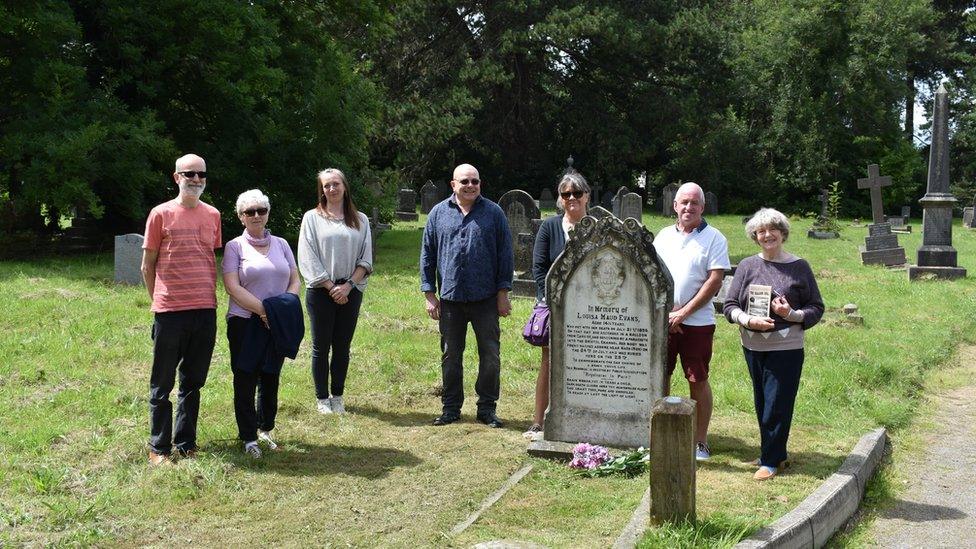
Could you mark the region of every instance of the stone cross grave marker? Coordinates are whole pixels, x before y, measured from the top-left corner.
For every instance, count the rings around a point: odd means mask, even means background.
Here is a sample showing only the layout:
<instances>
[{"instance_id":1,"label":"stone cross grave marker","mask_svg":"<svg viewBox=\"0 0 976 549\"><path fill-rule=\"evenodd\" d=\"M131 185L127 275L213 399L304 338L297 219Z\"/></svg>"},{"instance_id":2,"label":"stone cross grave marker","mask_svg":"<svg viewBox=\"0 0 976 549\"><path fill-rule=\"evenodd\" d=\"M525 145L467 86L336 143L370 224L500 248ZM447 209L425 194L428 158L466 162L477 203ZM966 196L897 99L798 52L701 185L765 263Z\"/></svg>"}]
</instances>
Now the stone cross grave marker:
<instances>
[{"instance_id":1,"label":"stone cross grave marker","mask_svg":"<svg viewBox=\"0 0 976 549\"><path fill-rule=\"evenodd\" d=\"M891 177L887 176L881 177L879 173L879 166L875 164L868 165L868 178L858 178L857 184L859 189L870 189L870 193L873 223L877 224L884 223L884 218L881 188L892 184Z\"/></svg>"},{"instance_id":2,"label":"stone cross grave marker","mask_svg":"<svg viewBox=\"0 0 976 549\"><path fill-rule=\"evenodd\" d=\"M527 192L519 189L514 189L507 192L500 198L498 203L505 214L508 221L513 246L515 265L515 280L533 280L531 287L525 286L530 291L529 296L535 296L534 280L532 276L532 253L536 234L541 223L539 209L534 200ZM514 282L513 292L517 295L523 295L522 284Z\"/></svg>"},{"instance_id":3,"label":"stone cross grave marker","mask_svg":"<svg viewBox=\"0 0 976 549\"><path fill-rule=\"evenodd\" d=\"M648 447L651 405L664 393L665 364L667 341L667 317L673 303L672 278L654 251L652 234L633 219L622 221L611 215L598 220L588 215L578 223L564 251L551 268L546 281L551 313L551 373L550 406L545 418L545 441L586 442L618 447Z\"/></svg>"},{"instance_id":4,"label":"stone cross grave marker","mask_svg":"<svg viewBox=\"0 0 976 549\"><path fill-rule=\"evenodd\" d=\"M430 211L440 200L437 186L432 181L428 181L421 189L421 213L428 214Z\"/></svg>"},{"instance_id":5,"label":"stone cross grave marker","mask_svg":"<svg viewBox=\"0 0 976 549\"><path fill-rule=\"evenodd\" d=\"M542 189L540 194L539 205L540 209L556 209L556 199L552 190L547 187Z\"/></svg>"},{"instance_id":6,"label":"stone cross grave marker","mask_svg":"<svg viewBox=\"0 0 976 549\"><path fill-rule=\"evenodd\" d=\"M144 284L141 271L144 237L139 234L117 235L114 240L114 282L132 285L139 285Z\"/></svg>"},{"instance_id":7,"label":"stone cross grave marker","mask_svg":"<svg viewBox=\"0 0 976 549\"><path fill-rule=\"evenodd\" d=\"M941 85L935 96L932 123L932 132L926 194L919 200L923 207L923 241L917 252L917 264L909 266L908 271L909 280L914 280L925 275L947 279L964 278L967 270L957 266L957 252L952 245L952 209L957 201L949 190L949 164L948 95L944 85Z\"/></svg>"},{"instance_id":8,"label":"stone cross grave marker","mask_svg":"<svg viewBox=\"0 0 976 549\"><path fill-rule=\"evenodd\" d=\"M395 214L398 219L404 221L415 221L419 218L416 212L416 192L411 189L400 189L398 192L398 202Z\"/></svg>"},{"instance_id":9,"label":"stone cross grave marker","mask_svg":"<svg viewBox=\"0 0 976 549\"><path fill-rule=\"evenodd\" d=\"M866 265L871 264L881 264L886 266L901 265L906 263L905 249L898 245L897 236L891 232L891 225L884 220L881 192L882 187L891 185L891 178L888 176L880 177L878 164L870 164L868 168L868 177L858 179L858 189L870 189L871 197L873 223L868 226L869 234L865 240L865 246L860 247L862 263Z\"/></svg>"}]
</instances>

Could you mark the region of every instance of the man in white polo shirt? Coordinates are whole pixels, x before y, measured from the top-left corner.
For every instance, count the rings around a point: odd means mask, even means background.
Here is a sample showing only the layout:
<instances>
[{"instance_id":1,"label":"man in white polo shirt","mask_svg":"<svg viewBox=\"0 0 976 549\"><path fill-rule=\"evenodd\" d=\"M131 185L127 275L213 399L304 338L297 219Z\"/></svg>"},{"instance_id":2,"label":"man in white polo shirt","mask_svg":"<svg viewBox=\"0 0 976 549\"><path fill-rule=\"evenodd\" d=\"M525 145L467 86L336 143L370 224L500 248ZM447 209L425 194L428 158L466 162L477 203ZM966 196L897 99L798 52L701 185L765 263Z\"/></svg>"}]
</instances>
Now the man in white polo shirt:
<instances>
[{"instance_id":1,"label":"man in white polo shirt","mask_svg":"<svg viewBox=\"0 0 976 549\"><path fill-rule=\"evenodd\" d=\"M718 230L708 224L702 216L705 204L703 191L699 185L688 182L679 187L672 204L678 217L677 224L660 229L654 240L656 251L670 272L674 283L674 308L669 314L669 328L666 387L670 393L670 380L679 356L685 376L689 383L690 395L697 403L696 446L696 458L703 461L711 457L707 443L707 432L713 406L713 399L708 377L715 323L711 300L721 286L725 270L730 268L727 240Z\"/></svg>"}]
</instances>

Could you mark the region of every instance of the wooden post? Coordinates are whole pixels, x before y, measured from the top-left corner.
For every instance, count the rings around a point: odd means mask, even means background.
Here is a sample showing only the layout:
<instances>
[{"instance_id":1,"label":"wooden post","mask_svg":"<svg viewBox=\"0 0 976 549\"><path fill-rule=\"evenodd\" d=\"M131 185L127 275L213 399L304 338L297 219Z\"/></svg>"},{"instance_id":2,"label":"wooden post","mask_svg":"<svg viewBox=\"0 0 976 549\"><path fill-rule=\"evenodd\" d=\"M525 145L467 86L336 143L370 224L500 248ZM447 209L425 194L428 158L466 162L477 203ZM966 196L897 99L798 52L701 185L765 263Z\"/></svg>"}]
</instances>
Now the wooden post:
<instances>
[{"instance_id":1,"label":"wooden post","mask_svg":"<svg viewBox=\"0 0 976 549\"><path fill-rule=\"evenodd\" d=\"M695 447L696 401L674 396L657 399L652 409L650 432L650 488L651 494L650 517L651 523L657 525L667 522L695 522L696 463Z\"/></svg>"}]
</instances>

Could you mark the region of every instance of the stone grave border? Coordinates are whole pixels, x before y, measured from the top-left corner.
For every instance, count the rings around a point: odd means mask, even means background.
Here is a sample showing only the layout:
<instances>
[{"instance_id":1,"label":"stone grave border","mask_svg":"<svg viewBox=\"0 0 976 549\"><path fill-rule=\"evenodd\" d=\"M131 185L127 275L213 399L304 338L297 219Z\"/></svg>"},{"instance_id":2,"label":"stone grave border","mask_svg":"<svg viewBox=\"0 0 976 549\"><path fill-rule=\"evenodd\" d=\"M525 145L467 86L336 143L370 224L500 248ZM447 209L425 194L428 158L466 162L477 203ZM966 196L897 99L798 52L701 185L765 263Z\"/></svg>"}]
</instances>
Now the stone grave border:
<instances>
[{"instance_id":1,"label":"stone grave border","mask_svg":"<svg viewBox=\"0 0 976 549\"><path fill-rule=\"evenodd\" d=\"M882 461L888 440L887 430L880 428L863 435L836 472L827 479L794 509L773 523L760 529L754 535L739 542L735 549L772 548L821 547L857 512L868 482ZM649 518L649 489L629 523L624 529L614 545L614 549L628 549L634 547L646 528Z\"/></svg>"}]
</instances>

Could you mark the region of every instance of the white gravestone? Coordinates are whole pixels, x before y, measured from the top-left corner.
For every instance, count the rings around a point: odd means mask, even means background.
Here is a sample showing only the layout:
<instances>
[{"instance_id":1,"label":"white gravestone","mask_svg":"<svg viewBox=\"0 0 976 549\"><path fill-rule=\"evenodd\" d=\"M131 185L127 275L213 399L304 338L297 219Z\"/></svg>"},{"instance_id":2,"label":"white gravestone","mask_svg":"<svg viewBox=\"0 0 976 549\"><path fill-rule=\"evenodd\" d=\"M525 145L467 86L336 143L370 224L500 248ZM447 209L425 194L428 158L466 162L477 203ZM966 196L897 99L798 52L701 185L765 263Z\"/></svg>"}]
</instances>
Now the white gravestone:
<instances>
[{"instance_id":1,"label":"white gravestone","mask_svg":"<svg viewBox=\"0 0 976 549\"><path fill-rule=\"evenodd\" d=\"M135 285L144 284L141 271L141 265L143 252L142 247L144 240L143 235L131 233L124 235L117 235L115 239L114 262L114 279L116 283Z\"/></svg>"}]
</instances>

